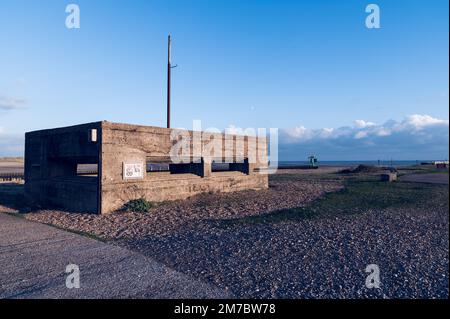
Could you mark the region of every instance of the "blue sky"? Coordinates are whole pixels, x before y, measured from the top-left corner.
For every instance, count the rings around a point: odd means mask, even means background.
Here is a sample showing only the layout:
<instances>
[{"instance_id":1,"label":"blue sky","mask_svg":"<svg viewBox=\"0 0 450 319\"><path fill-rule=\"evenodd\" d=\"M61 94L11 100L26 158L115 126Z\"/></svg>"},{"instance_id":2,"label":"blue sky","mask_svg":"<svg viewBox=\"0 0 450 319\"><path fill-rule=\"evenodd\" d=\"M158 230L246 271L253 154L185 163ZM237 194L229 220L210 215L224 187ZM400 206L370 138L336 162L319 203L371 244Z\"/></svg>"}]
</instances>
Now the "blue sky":
<instances>
[{"instance_id":1,"label":"blue sky","mask_svg":"<svg viewBox=\"0 0 450 319\"><path fill-rule=\"evenodd\" d=\"M285 1L251 0L128 1L78 0L69 1L51 0L44 1L0 0L0 156L23 154L23 132L100 120L159 126L165 126L166 70L166 44L168 32L173 36L173 62L179 65L173 72L172 123L174 127L192 128L192 120L202 120L203 127L275 127L280 129L281 159L304 159L311 151L323 159L373 159L377 158L418 159L448 157L449 53L449 38L448 0L361 1L357 0ZM78 4L81 11L81 28L76 30L65 28L65 6L70 3ZM365 6L370 3L377 3L381 10L381 29L367 29ZM347 134L320 134L329 131ZM359 120L370 125L361 127Z\"/></svg>"}]
</instances>

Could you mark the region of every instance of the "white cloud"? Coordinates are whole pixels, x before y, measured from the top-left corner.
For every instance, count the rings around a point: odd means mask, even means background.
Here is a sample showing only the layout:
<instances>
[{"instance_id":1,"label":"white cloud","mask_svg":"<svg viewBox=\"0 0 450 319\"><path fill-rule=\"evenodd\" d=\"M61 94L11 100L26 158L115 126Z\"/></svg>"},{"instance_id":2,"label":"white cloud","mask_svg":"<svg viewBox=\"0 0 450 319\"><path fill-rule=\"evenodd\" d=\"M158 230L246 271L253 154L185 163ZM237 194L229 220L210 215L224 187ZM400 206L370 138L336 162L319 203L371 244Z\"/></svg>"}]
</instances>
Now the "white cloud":
<instances>
[{"instance_id":1,"label":"white cloud","mask_svg":"<svg viewBox=\"0 0 450 319\"><path fill-rule=\"evenodd\" d=\"M308 129L303 126L299 126L301 127L296 127L292 129L287 130L287 132L286 133L291 137L298 140L307 140L313 137L314 134L312 130Z\"/></svg>"},{"instance_id":2,"label":"white cloud","mask_svg":"<svg viewBox=\"0 0 450 319\"><path fill-rule=\"evenodd\" d=\"M408 116L404 123L412 126L416 128L416 129L420 129L428 126L439 125L449 125L449 121L447 120L443 120L434 118L428 115L423 115L416 114Z\"/></svg>"},{"instance_id":3,"label":"white cloud","mask_svg":"<svg viewBox=\"0 0 450 319\"><path fill-rule=\"evenodd\" d=\"M390 136L392 134L391 130L388 129L384 127L381 127L376 131L376 135L381 137Z\"/></svg>"},{"instance_id":4,"label":"white cloud","mask_svg":"<svg viewBox=\"0 0 450 319\"><path fill-rule=\"evenodd\" d=\"M320 136L324 138L326 138L333 137L334 129L332 128L323 128L320 133Z\"/></svg>"},{"instance_id":5,"label":"white cloud","mask_svg":"<svg viewBox=\"0 0 450 319\"><path fill-rule=\"evenodd\" d=\"M375 126L376 124L372 122L367 122L363 120L355 120L354 123L357 128L363 128Z\"/></svg>"},{"instance_id":6,"label":"white cloud","mask_svg":"<svg viewBox=\"0 0 450 319\"><path fill-rule=\"evenodd\" d=\"M369 133L368 131L361 131L357 132L354 136L355 139L361 139L367 137Z\"/></svg>"},{"instance_id":7,"label":"white cloud","mask_svg":"<svg viewBox=\"0 0 450 319\"><path fill-rule=\"evenodd\" d=\"M332 159L346 157L353 159L366 157L375 158L385 156L391 156L395 158L424 159L434 158L438 159L448 157L449 121L435 118L431 116L414 114L406 117L400 121L391 120L380 125L363 120L354 121L354 126L334 128L311 129L301 126L291 129L280 130L280 157L287 154L291 160L298 158L298 154L308 153L323 154Z\"/></svg>"},{"instance_id":8,"label":"white cloud","mask_svg":"<svg viewBox=\"0 0 450 319\"><path fill-rule=\"evenodd\" d=\"M22 99L14 98L0 95L0 109L3 110L10 110L23 108L26 106L27 102L26 100Z\"/></svg>"},{"instance_id":9,"label":"white cloud","mask_svg":"<svg viewBox=\"0 0 450 319\"><path fill-rule=\"evenodd\" d=\"M362 120L358 120L354 121L355 127L326 128L318 129L309 129L304 126L294 127L296 128L282 130L282 133L286 140L292 142L297 142L306 141L314 139L324 139L344 137L352 137L356 139L360 139L374 137L386 137L390 136L394 133L417 131L432 127L449 127L449 121L435 118L428 115L416 115L407 116L404 120L397 122L392 120L380 125L375 124L375 123Z\"/></svg>"}]
</instances>

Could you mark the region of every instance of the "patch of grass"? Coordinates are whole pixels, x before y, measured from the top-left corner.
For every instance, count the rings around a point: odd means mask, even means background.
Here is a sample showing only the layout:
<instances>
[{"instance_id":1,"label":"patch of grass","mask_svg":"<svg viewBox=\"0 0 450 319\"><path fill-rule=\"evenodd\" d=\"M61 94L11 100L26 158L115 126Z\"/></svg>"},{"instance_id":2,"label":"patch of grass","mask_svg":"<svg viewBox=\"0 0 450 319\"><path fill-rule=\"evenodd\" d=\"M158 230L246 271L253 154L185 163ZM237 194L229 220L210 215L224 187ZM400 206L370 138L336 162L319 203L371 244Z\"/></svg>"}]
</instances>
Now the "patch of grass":
<instances>
[{"instance_id":1,"label":"patch of grass","mask_svg":"<svg viewBox=\"0 0 450 319\"><path fill-rule=\"evenodd\" d=\"M339 173L342 174L361 173L377 173L385 170L385 168L377 167L379 166L367 165L359 165L355 168L345 169L340 171Z\"/></svg>"},{"instance_id":2,"label":"patch of grass","mask_svg":"<svg viewBox=\"0 0 450 319\"><path fill-rule=\"evenodd\" d=\"M148 212L153 206L153 204L145 199L143 198L138 199L132 200L125 204L123 208L123 210L131 211L136 212Z\"/></svg>"},{"instance_id":3,"label":"patch of grass","mask_svg":"<svg viewBox=\"0 0 450 319\"><path fill-rule=\"evenodd\" d=\"M291 220L312 219L333 216L359 214L371 210L381 210L392 207L409 207L413 206L426 205L427 200L433 197L436 189L442 186L410 183L389 183L379 181L377 177L369 176L351 176L345 180L345 188L340 191L326 194L325 196L317 200L308 206L290 209L285 209L276 211L262 215L245 217L240 219L222 220L219 222L224 226L231 226L239 224L271 223Z\"/></svg>"},{"instance_id":4,"label":"patch of grass","mask_svg":"<svg viewBox=\"0 0 450 319\"><path fill-rule=\"evenodd\" d=\"M57 229L63 230L68 232L82 236L95 240L106 243L108 242L107 240L103 238L98 236L91 233L75 230L62 227L53 224L47 223L43 223L46 225L53 227Z\"/></svg>"},{"instance_id":5,"label":"patch of grass","mask_svg":"<svg viewBox=\"0 0 450 319\"><path fill-rule=\"evenodd\" d=\"M25 217L23 213L13 212L0 212L1 213L5 213L12 216L19 218L23 218Z\"/></svg>"},{"instance_id":6,"label":"patch of grass","mask_svg":"<svg viewBox=\"0 0 450 319\"><path fill-rule=\"evenodd\" d=\"M102 242L107 242L107 240L96 235L89 233L66 228L62 227L49 223L41 223L43 224L54 228L72 233ZM6 214L19 218L26 219L25 214L21 213L7 212ZM32 222L36 222L34 221L29 221Z\"/></svg>"},{"instance_id":7,"label":"patch of grass","mask_svg":"<svg viewBox=\"0 0 450 319\"><path fill-rule=\"evenodd\" d=\"M448 168L442 169L438 169L436 166L432 165L428 165L424 166L415 166L403 168L399 169L399 172L403 174L405 173L424 174L432 173L449 174L449 170Z\"/></svg>"},{"instance_id":8,"label":"patch of grass","mask_svg":"<svg viewBox=\"0 0 450 319\"><path fill-rule=\"evenodd\" d=\"M269 177L270 181L279 182L299 181L310 180L340 180L343 178L337 174L331 173L310 173L312 174L306 173L301 173L297 174L293 173L276 173L278 174L269 175Z\"/></svg>"},{"instance_id":9,"label":"patch of grass","mask_svg":"<svg viewBox=\"0 0 450 319\"><path fill-rule=\"evenodd\" d=\"M449 170L447 169L442 169L435 168L431 169L425 170L420 170L416 173L419 174L426 174L430 173L435 174L449 174Z\"/></svg>"}]
</instances>

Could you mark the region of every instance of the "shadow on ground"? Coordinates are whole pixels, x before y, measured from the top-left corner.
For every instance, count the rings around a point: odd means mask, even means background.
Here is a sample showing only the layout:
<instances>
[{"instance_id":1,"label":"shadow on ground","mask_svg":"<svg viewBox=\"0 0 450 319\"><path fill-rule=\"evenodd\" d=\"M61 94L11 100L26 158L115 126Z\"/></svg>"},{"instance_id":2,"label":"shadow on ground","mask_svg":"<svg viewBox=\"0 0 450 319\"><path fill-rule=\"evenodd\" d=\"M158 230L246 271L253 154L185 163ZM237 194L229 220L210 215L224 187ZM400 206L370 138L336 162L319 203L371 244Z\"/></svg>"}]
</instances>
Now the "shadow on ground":
<instances>
[{"instance_id":1,"label":"shadow on ground","mask_svg":"<svg viewBox=\"0 0 450 319\"><path fill-rule=\"evenodd\" d=\"M449 243L448 186L410 183L383 183L357 176L347 176L347 189L330 194L306 207L280 210L261 216L245 216L231 220L226 218L217 220L202 218L188 220L178 228L160 235L148 230L142 238L118 239L117 243L157 260L173 269L230 291L237 297L266 298L448 298ZM11 184L0 184L0 205L23 211L25 207L23 199L23 185ZM366 274L365 267L371 264L379 265L381 273L381 289L371 290L365 287ZM279 183L309 177L284 174L277 177ZM211 216L215 216L220 208L226 204L222 202L215 206L209 205ZM198 202L200 211L204 211L206 203ZM111 225L119 225L118 220L112 219ZM97 227L100 225L88 222L90 226ZM296 188L295 193L297 197L301 189ZM181 209L181 214L186 214L186 209Z\"/></svg>"},{"instance_id":2,"label":"shadow on ground","mask_svg":"<svg viewBox=\"0 0 450 319\"><path fill-rule=\"evenodd\" d=\"M164 236L150 235L145 238L119 242L130 248L152 257L177 270L230 290L239 298L447 298L449 289L448 282L448 224L448 186L420 185L409 183L388 184L379 182L355 181L347 184L346 190L329 194L322 199L305 208L278 211L264 215L230 220L206 220L187 223L178 231ZM382 273L382 289L366 289L365 282L367 275L365 268L372 263L378 265Z\"/></svg>"},{"instance_id":3,"label":"shadow on ground","mask_svg":"<svg viewBox=\"0 0 450 319\"><path fill-rule=\"evenodd\" d=\"M29 209L26 204L24 193L24 184L14 183L0 183L0 210L7 212L19 212L24 213L30 210Z\"/></svg>"}]
</instances>

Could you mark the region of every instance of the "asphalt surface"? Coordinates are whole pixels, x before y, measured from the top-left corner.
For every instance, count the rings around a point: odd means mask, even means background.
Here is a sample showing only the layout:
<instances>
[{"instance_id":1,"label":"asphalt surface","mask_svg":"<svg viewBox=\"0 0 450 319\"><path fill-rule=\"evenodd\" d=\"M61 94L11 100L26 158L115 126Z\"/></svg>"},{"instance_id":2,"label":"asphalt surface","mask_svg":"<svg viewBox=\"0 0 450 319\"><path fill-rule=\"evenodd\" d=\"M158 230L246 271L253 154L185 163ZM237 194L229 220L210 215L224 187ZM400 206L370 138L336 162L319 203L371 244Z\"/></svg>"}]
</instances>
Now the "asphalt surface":
<instances>
[{"instance_id":1,"label":"asphalt surface","mask_svg":"<svg viewBox=\"0 0 450 319\"><path fill-rule=\"evenodd\" d=\"M403 176L400 179L401 181L410 182L424 183L439 184L444 184L448 185L449 183L449 174L441 173L429 173L427 174L411 174Z\"/></svg>"},{"instance_id":2,"label":"asphalt surface","mask_svg":"<svg viewBox=\"0 0 450 319\"><path fill-rule=\"evenodd\" d=\"M221 290L211 285L183 274L165 266L152 259L126 249L108 244L83 236L6 214L0 213L0 298L226 298L230 296L225 290ZM80 288L67 289L66 284L66 279L69 274L65 272L68 264L76 264L80 270Z\"/></svg>"}]
</instances>

